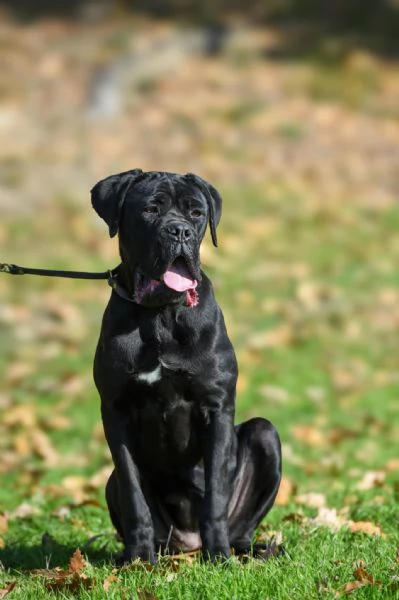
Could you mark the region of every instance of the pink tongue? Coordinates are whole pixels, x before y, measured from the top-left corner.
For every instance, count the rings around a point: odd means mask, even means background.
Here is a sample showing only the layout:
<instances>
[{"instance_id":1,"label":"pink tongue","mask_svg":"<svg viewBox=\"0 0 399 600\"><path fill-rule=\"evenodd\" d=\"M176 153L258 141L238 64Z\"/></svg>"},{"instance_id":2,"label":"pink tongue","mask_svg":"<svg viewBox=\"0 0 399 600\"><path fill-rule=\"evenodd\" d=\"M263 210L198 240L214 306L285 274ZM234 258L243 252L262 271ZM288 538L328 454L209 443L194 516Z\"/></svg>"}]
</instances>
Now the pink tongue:
<instances>
[{"instance_id":1,"label":"pink tongue","mask_svg":"<svg viewBox=\"0 0 399 600\"><path fill-rule=\"evenodd\" d=\"M182 259L177 259L165 273L163 276L163 280L166 286L176 291L181 292L186 291L190 289L195 289L197 285L197 280L191 278L184 260Z\"/></svg>"}]
</instances>

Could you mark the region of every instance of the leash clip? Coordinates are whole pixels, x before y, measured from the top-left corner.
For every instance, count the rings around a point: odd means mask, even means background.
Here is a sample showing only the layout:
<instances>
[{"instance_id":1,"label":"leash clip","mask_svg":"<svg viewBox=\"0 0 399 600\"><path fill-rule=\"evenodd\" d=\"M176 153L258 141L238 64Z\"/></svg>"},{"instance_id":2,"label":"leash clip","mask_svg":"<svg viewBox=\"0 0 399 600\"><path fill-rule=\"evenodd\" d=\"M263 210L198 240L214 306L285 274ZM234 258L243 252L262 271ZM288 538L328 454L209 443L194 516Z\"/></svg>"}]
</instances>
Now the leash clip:
<instances>
[{"instance_id":1,"label":"leash clip","mask_svg":"<svg viewBox=\"0 0 399 600\"><path fill-rule=\"evenodd\" d=\"M0 264L0 272L3 272L8 273L14 275L18 274L21 275L25 274L25 272L23 268L13 264L1 263Z\"/></svg>"},{"instance_id":2,"label":"leash clip","mask_svg":"<svg viewBox=\"0 0 399 600\"><path fill-rule=\"evenodd\" d=\"M108 272L108 276L107 281L108 285L113 289L115 289L118 284L117 285L117 280L118 274L113 270L109 270Z\"/></svg>"}]
</instances>

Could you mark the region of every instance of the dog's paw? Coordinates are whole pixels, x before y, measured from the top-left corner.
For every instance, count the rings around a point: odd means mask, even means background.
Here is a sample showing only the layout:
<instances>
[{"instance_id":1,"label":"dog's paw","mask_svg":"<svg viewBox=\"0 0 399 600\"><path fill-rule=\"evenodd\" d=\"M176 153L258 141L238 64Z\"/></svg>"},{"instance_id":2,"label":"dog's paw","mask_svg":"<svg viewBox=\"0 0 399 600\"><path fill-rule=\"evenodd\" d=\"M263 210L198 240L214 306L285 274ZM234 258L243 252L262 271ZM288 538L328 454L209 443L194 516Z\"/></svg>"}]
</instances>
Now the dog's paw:
<instances>
[{"instance_id":1,"label":"dog's paw","mask_svg":"<svg viewBox=\"0 0 399 600\"><path fill-rule=\"evenodd\" d=\"M231 552L229 547L219 547L207 548L203 547L202 552L202 560L214 563L214 564L221 563L225 563L231 556Z\"/></svg>"},{"instance_id":2,"label":"dog's paw","mask_svg":"<svg viewBox=\"0 0 399 600\"><path fill-rule=\"evenodd\" d=\"M285 555L285 551L283 546L274 542L266 543L265 544L257 543L249 547L234 547L234 554L242 559L247 559L252 558L257 559L262 561L266 561L272 558L276 558L281 557Z\"/></svg>"},{"instance_id":3,"label":"dog's paw","mask_svg":"<svg viewBox=\"0 0 399 600\"><path fill-rule=\"evenodd\" d=\"M120 566L128 565L136 561L141 561L146 564L156 565L157 559L153 548L149 547L131 547L126 547L124 551L117 561L117 565Z\"/></svg>"}]
</instances>

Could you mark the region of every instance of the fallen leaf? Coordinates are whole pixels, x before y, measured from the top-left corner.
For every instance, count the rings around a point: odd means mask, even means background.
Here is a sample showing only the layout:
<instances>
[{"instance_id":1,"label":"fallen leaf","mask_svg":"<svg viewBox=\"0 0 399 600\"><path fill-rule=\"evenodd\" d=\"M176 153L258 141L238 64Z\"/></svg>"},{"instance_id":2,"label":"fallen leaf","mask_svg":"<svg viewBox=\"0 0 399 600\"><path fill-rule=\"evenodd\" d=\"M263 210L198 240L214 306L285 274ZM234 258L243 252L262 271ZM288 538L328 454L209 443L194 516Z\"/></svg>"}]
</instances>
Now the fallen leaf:
<instances>
[{"instance_id":1,"label":"fallen leaf","mask_svg":"<svg viewBox=\"0 0 399 600\"><path fill-rule=\"evenodd\" d=\"M354 533L363 533L372 536L384 536L384 534L379 526L369 521L360 521L356 522L349 520L348 524L350 531Z\"/></svg>"},{"instance_id":2,"label":"fallen leaf","mask_svg":"<svg viewBox=\"0 0 399 600\"><path fill-rule=\"evenodd\" d=\"M0 588L0 599L2 599L6 597L15 587L16 585L16 581L8 583L6 588Z\"/></svg>"},{"instance_id":3,"label":"fallen leaf","mask_svg":"<svg viewBox=\"0 0 399 600\"><path fill-rule=\"evenodd\" d=\"M67 570L57 567L53 569L35 569L29 572L33 575L43 577L49 580L45 584L46 590L57 592L66 592L75 593L82 587L85 589L91 589L95 583L95 579L87 576L82 571L85 565L85 560L78 547L70 558L69 565Z\"/></svg>"},{"instance_id":4,"label":"fallen leaf","mask_svg":"<svg viewBox=\"0 0 399 600\"><path fill-rule=\"evenodd\" d=\"M316 517L309 519L305 519L305 522L318 526L322 526L327 527L333 531L337 531L345 525L347 524L347 521L337 514L337 509L325 507L323 506L318 509L318 513Z\"/></svg>"},{"instance_id":5,"label":"fallen leaf","mask_svg":"<svg viewBox=\"0 0 399 600\"><path fill-rule=\"evenodd\" d=\"M399 471L399 458L393 458L389 460L385 467L388 472L395 472Z\"/></svg>"},{"instance_id":6,"label":"fallen leaf","mask_svg":"<svg viewBox=\"0 0 399 600\"><path fill-rule=\"evenodd\" d=\"M30 575L39 576L50 579L63 579L67 578L70 574L70 572L59 567L56 567L52 569L33 569L29 571Z\"/></svg>"},{"instance_id":7,"label":"fallen leaf","mask_svg":"<svg viewBox=\"0 0 399 600\"><path fill-rule=\"evenodd\" d=\"M298 512L293 512L295 513L290 513L286 515L283 519L284 522L290 522L298 524L302 524L305 520L305 518L303 514Z\"/></svg>"},{"instance_id":8,"label":"fallen leaf","mask_svg":"<svg viewBox=\"0 0 399 600\"><path fill-rule=\"evenodd\" d=\"M65 415L59 414L53 414L49 416L42 420L43 428L50 431L60 431L70 429L72 426L72 420Z\"/></svg>"},{"instance_id":9,"label":"fallen leaf","mask_svg":"<svg viewBox=\"0 0 399 600\"><path fill-rule=\"evenodd\" d=\"M35 426L37 422L37 418L36 409L35 405L28 403L19 404L7 410L2 417L2 422L9 427L14 427L21 426L29 429Z\"/></svg>"},{"instance_id":10,"label":"fallen leaf","mask_svg":"<svg viewBox=\"0 0 399 600\"><path fill-rule=\"evenodd\" d=\"M107 482L113 470L113 465L107 465L102 467L98 472L94 474L88 479L87 484L87 489L94 489L103 488Z\"/></svg>"},{"instance_id":11,"label":"fallen leaf","mask_svg":"<svg viewBox=\"0 0 399 600\"><path fill-rule=\"evenodd\" d=\"M338 592L338 596L343 595L347 595L358 589L367 585L374 586L380 586L382 582L374 580L371 574L366 571L363 560L360 562L353 572L353 576L355 580L347 583L343 586L341 591Z\"/></svg>"},{"instance_id":12,"label":"fallen leaf","mask_svg":"<svg viewBox=\"0 0 399 600\"><path fill-rule=\"evenodd\" d=\"M80 573L83 569L85 565L85 560L79 548L77 548L74 553L70 559L69 566L69 571L72 573Z\"/></svg>"},{"instance_id":13,"label":"fallen leaf","mask_svg":"<svg viewBox=\"0 0 399 600\"><path fill-rule=\"evenodd\" d=\"M106 577L103 583L103 587L104 591L108 592L112 584L118 581L118 578L114 575L108 575L110 576Z\"/></svg>"},{"instance_id":14,"label":"fallen leaf","mask_svg":"<svg viewBox=\"0 0 399 600\"><path fill-rule=\"evenodd\" d=\"M147 561L144 561L140 559L137 559L133 561L124 565L123 566L121 570L124 571L143 571L143 570L147 571L152 572L155 568L153 564Z\"/></svg>"},{"instance_id":15,"label":"fallen leaf","mask_svg":"<svg viewBox=\"0 0 399 600\"><path fill-rule=\"evenodd\" d=\"M279 490L275 502L276 505L281 506L286 506L289 504L292 497L295 491L295 486L291 479L284 475L281 480Z\"/></svg>"},{"instance_id":16,"label":"fallen leaf","mask_svg":"<svg viewBox=\"0 0 399 600\"><path fill-rule=\"evenodd\" d=\"M285 389L281 387L273 385L264 385L259 388L259 392L266 400L276 404L286 404L289 400L289 392Z\"/></svg>"},{"instance_id":17,"label":"fallen leaf","mask_svg":"<svg viewBox=\"0 0 399 600\"><path fill-rule=\"evenodd\" d=\"M48 581L45 585L46 589L50 591L59 592L63 592L74 593L78 592L80 588L89 589L93 587L95 583L95 579L82 574L76 572L71 576L67 578L58 578Z\"/></svg>"},{"instance_id":18,"label":"fallen leaf","mask_svg":"<svg viewBox=\"0 0 399 600\"><path fill-rule=\"evenodd\" d=\"M295 497L295 501L299 504L313 508L320 508L326 506L326 498L324 494L315 492L311 492L306 494L302 494Z\"/></svg>"},{"instance_id":19,"label":"fallen leaf","mask_svg":"<svg viewBox=\"0 0 399 600\"><path fill-rule=\"evenodd\" d=\"M39 508L32 505L28 503L22 503L17 507L15 511L13 511L10 515L11 518L29 518L29 517L37 515L41 513L41 511Z\"/></svg>"},{"instance_id":20,"label":"fallen leaf","mask_svg":"<svg viewBox=\"0 0 399 600\"><path fill-rule=\"evenodd\" d=\"M361 581L365 581L371 584L374 584L374 578L365 570L364 566L358 566L355 570L353 574L356 580Z\"/></svg>"},{"instance_id":21,"label":"fallen leaf","mask_svg":"<svg viewBox=\"0 0 399 600\"><path fill-rule=\"evenodd\" d=\"M9 384L13 386L17 385L32 374L34 370L34 365L30 363L20 362L15 362L10 364L7 370L6 375Z\"/></svg>"},{"instance_id":22,"label":"fallen leaf","mask_svg":"<svg viewBox=\"0 0 399 600\"><path fill-rule=\"evenodd\" d=\"M2 533L8 530L8 520L6 516L6 515L0 513L0 532Z\"/></svg>"},{"instance_id":23,"label":"fallen leaf","mask_svg":"<svg viewBox=\"0 0 399 600\"><path fill-rule=\"evenodd\" d=\"M281 326L251 335L248 339L248 346L253 349L260 350L267 348L283 347L290 345L293 339L293 332L291 327L287 325L281 325Z\"/></svg>"},{"instance_id":24,"label":"fallen leaf","mask_svg":"<svg viewBox=\"0 0 399 600\"><path fill-rule=\"evenodd\" d=\"M49 437L40 429L35 428L30 431L30 439L33 451L41 458L43 459L48 467L52 467L57 466L60 462L60 456L54 447Z\"/></svg>"},{"instance_id":25,"label":"fallen leaf","mask_svg":"<svg viewBox=\"0 0 399 600\"><path fill-rule=\"evenodd\" d=\"M297 440L308 446L314 447L318 447L326 444L326 438L325 434L319 429L315 427L308 425L297 425L292 428L293 434Z\"/></svg>"},{"instance_id":26,"label":"fallen leaf","mask_svg":"<svg viewBox=\"0 0 399 600\"><path fill-rule=\"evenodd\" d=\"M349 582L343 586L342 590L343 594L347 595L360 588L368 584L367 582L359 581L355 581Z\"/></svg>"},{"instance_id":27,"label":"fallen leaf","mask_svg":"<svg viewBox=\"0 0 399 600\"><path fill-rule=\"evenodd\" d=\"M381 487L385 480L385 473L382 471L370 471L365 473L362 479L356 486L357 489L362 490L367 490L371 489L375 487Z\"/></svg>"},{"instance_id":28,"label":"fallen leaf","mask_svg":"<svg viewBox=\"0 0 399 600\"><path fill-rule=\"evenodd\" d=\"M330 443L335 445L340 443L346 440L355 438L359 436L359 433L351 429L344 427L336 427L331 430L328 435L328 439Z\"/></svg>"}]
</instances>

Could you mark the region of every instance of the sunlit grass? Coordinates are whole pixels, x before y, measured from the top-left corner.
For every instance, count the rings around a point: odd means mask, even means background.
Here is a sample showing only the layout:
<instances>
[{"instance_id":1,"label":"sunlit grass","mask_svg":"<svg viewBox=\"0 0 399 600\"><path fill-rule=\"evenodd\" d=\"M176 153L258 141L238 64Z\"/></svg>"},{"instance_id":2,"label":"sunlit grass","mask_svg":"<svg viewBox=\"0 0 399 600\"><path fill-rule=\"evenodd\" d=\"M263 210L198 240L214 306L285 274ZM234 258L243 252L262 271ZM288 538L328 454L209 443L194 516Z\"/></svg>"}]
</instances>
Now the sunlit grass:
<instances>
[{"instance_id":1,"label":"sunlit grass","mask_svg":"<svg viewBox=\"0 0 399 600\"><path fill-rule=\"evenodd\" d=\"M389 208L369 214L365 208L344 198L328 210L320 203L276 189L270 196L267 187L224 190L225 215L219 230L220 249L215 250L207 240L202 261L213 280L239 360L240 374L237 403L238 421L257 414L272 419L282 435L284 454L284 474L294 487L288 500L275 507L265 522L265 532L281 532L287 553L284 558L265 564L253 563L212 567L195 560L178 568L137 569L120 571L106 594L102 583L112 572L112 556L118 549L103 499L103 483L89 484L90 478L111 462L101 432L98 397L91 379L92 361L103 309L108 295L107 283L1 276L1 335L0 362L3 371L0 432L2 460L0 507L9 514L8 529L0 533L1 583L18 580L11 598L48 597L43 580L28 575L29 568L65 565L78 545L89 561L85 573L95 578L92 589L74 593L76 598L206 598L262 600L266 598L335 598L353 578L358 560L375 581L356 590L356 598L394 597L397 579L398 511L398 486L396 469L398 429L396 416L398 396L397 339L399 284L398 278L397 209ZM64 201L38 220L23 219L5 224L2 260L33 266L101 271L117 264L116 242L107 239L106 227L75 205ZM297 501L298 495L310 492L322 493L327 507L343 511L348 519L371 522L381 528L382 536L352 533L344 527L337 532L300 520L317 516L317 509ZM362 477L370 470L383 471L381 482L361 490ZM39 429L50 441L55 455L33 439ZM24 502L32 511L24 518L12 513ZM11 416L18 405L26 408L22 415ZM52 539L42 540L47 531Z\"/></svg>"}]
</instances>

